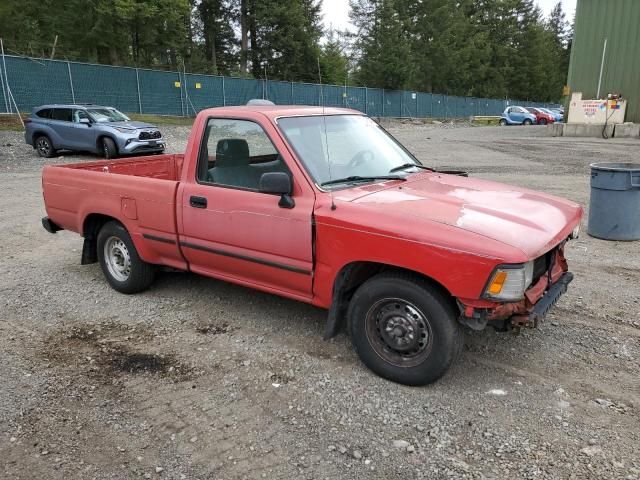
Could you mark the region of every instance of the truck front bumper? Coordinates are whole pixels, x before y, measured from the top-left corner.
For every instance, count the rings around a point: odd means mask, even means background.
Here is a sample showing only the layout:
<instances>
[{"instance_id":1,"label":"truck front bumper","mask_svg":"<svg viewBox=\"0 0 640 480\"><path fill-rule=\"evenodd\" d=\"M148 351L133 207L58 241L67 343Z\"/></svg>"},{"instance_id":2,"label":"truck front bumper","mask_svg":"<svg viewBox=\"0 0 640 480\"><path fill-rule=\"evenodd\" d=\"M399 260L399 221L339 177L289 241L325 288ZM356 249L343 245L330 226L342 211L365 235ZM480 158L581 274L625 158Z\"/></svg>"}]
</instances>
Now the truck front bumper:
<instances>
[{"instance_id":1,"label":"truck front bumper","mask_svg":"<svg viewBox=\"0 0 640 480\"><path fill-rule=\"evenodd\" d=\"M511 316L510 321L513 326L536 327L545 320L546 316L562 295L567 292L568 286L573 279L573 274L570 272L565 272L556 283L553 284L533 306L532 310L527 314L518 314Z\"/></svg>"},{"instance_id":2,"label":"truck front bumper","mask_svg":"<svg viewBox=\"0 0 640 480\"><path fill-rule=\"evenodd\" d=\"M555 252L553 264L525 293L523 299L516 302L492 303L481 300L458 300L461 311L459 322L475 330L481 330L488 324L500 330L507 330L513 327L525 327L534 328L543 322L549 312L563 294L567 292L568 286L575 276L568 270L562 245Z\"/></svg>"}]
</instances>

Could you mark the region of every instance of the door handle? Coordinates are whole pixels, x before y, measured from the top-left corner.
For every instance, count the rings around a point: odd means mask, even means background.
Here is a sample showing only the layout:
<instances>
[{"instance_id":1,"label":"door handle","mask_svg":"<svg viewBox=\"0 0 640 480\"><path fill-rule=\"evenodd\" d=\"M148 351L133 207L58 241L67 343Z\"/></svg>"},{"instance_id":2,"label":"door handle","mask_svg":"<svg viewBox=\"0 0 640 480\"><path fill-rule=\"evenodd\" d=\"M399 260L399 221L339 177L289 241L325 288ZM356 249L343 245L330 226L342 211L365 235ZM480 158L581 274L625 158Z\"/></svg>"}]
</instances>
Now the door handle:
<instances>
[{"instance_id":1,"label":"door handle","mask_svg":"<svg viewBox=\"0 0 640 480\"><path fill-rule=\"evenodd\" d=\"M191 196L190 199L190 206L196 208L206 208L207 206L207 200L205 197L195 196Z\"/></svg>"}]
</instances>

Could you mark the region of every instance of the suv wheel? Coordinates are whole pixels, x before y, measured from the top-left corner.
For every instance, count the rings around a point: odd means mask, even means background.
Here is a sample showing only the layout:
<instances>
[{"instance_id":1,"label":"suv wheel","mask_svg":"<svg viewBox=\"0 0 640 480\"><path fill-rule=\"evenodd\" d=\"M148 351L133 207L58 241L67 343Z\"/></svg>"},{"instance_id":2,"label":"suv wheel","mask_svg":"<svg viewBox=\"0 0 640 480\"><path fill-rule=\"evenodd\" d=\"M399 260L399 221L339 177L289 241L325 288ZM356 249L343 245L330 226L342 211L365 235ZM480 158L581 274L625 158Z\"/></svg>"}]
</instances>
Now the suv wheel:
<instances>
[{"instance_id":1,"label":"suv wheel","mask_svg":"<svg viewBox=\"0 0 640 480\"><path fill-rule=\"evenodd\" d=\"M456 314L450 302L438 289L419 277L403 273L383 273L373 277L360 286L350 302L348 313L350 335L354 348L365 365L381 377L406 385L423 385L436 381L446 372L460 351L463 343L462 329L456 320Z\"/></svg>"},{"instance_id":2,"label":"suv wheel","mask_svg":"<svg viewBox=\"0 0 640 480\"><path fill-rule=\"evenodd\" d=\"M102 140L102 150L104 158L109 159L116 158L118 154L117 148L115 143L112 139L108 137L104 137Z\"/></svg>"},{"instance_id":3,"label":"suv wheel","mask_svg":"<svg viewBox=\"0 0 640 480\"><path fill-rule=\"evenodd\" d=\"M52 158L55 154L55 150L51 141L46 135L42 135L36 138L35 143L36 149L40 157L47 158Z\"/></svg>"}]
</instances>

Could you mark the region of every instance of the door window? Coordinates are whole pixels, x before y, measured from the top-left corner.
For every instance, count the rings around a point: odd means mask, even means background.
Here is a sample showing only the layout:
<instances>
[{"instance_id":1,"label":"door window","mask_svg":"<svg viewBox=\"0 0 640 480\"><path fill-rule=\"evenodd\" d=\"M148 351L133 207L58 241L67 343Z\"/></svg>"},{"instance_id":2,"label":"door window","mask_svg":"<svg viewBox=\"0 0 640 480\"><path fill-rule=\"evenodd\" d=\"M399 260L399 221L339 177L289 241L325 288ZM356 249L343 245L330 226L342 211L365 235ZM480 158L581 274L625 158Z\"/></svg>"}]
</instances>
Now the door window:
<instances>
[{"instance_id":1,"label":"door window","mask_svg":"<svg viewBox=\"0 0 640 480\"><path fill-rule=\"evenodd\" d=\"M80 123L82 119L90 120L88 115L86 111L84 110L78 109L74 109L73 112L73 122L76 123Z\"/></svg>"},{"instance_id":2,"label":"door window","mask_svg":"<svg viewBox=\"0 0 640 480\"><path fill-rule=\"evenodd\" d=\"M47 119L51 118L51 109L47 109L49 108L45 109L42 109L38 111L37 111L35 115L40 118L44 118Z\"/></svg>"},{"instance_id":3,"label":"door window","mask_svg":"<svg viewBox=\"0 0 640 480\"><path fill-rule=\"evenodd\" d=\"M53 109L52 110L51 119L55 120L72 122L72 110L69 108L55 108Z\"/></svg>"},{"instance_id":4,"label":"door window","mask_svg":"<svg viewBox=\"0 0 640 480\"><path fill-rule=\"evenodd\" d=\"M284 172L289 174L288 168L271 141L260 125L252 121L231 119L208 119L200 152L197 175L199 183L213 184L243 189L258 190L261 175L270 172Z\"/></svg>"}]
</instances>

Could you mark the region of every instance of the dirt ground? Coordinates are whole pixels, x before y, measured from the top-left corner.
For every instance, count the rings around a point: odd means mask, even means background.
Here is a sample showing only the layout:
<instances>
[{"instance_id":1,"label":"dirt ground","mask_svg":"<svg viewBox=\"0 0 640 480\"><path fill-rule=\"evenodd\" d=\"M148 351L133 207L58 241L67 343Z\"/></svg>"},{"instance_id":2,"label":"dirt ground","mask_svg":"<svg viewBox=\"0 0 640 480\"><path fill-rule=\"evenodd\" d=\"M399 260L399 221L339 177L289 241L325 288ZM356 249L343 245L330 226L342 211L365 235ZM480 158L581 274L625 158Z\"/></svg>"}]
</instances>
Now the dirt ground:
<instances>
[{"instance_id":1,"label":"dirt ground","mask_svg":"<svg viewBox=\"0 0 640 480\"><path fill-rule=\"evenodd\" d=\"M50 236L39 224L44 213L40 184L41 160L17 132L0 131L0 478L15 479L118 479L141 478L201 479L518 478L640 478L640 242L605 242L586 235L586 215L581 238L569 244L567 255L575 280L543 326L517 335L468 331L461 358L441 381L423 388L403 387L378 378L362 366L344 334L327 343L321 340L326 312L303 304L189 274L164 272L148 292L130 297L109 289L98 265L80 266L81 237L64 231ZM474 176L535 188L567 197L588 208L590 162L638 159L640 140L550 138L542 127L466 127L394 124L389 128L427 165L468 170ZM162 126L172 151L183 150L189 127ZM81 161L92 157L68 154L51 162Z\"/></svg>"}]
</instances>

